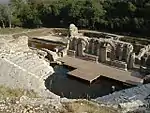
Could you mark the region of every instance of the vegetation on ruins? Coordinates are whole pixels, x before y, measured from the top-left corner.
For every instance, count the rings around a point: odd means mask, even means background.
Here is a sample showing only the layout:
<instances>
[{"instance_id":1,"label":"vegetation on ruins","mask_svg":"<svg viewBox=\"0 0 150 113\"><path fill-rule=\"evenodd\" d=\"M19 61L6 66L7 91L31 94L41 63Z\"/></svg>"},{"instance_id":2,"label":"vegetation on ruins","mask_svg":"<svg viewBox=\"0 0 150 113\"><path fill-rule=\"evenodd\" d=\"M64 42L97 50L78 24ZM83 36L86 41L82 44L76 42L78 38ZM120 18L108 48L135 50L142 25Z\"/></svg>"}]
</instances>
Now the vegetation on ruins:
<instances>
[{"instance_id":1,"label":"vegetation on ruins","mask_svg":"<svg viewBox=\"0 0 150 113\"><path fill-rule=\"evenodd\" d=\"M8 27L15 27L15 26L32 28L39 27L67 27L71 23L75 23L78 27L83 28L93 29L97 30L113 32L121 32L126 34L130 34L143 35L150 36L150 31L149 33L150 25L150 0L10 0L10 1L9 5L0 5L0 26L3 27L7 26Z\"/></svg>"},{"instance_id":2,"label":"vegetation on ruins","mask_svg":"<svg viewBox=\"0 0 150 113\"><path fill-rule=\"evenodd\" d=\"M37 93L36 94L33 90L29 90L19 89L20 88L16 89L18 88L14 89L10 88L2 85L0 85L0 100L6 99L7 98L11 98L12 99L18 97L22 97L20 96L25 95L32 98L36 98L39 97Z\"/></svg>"}]
</instances>

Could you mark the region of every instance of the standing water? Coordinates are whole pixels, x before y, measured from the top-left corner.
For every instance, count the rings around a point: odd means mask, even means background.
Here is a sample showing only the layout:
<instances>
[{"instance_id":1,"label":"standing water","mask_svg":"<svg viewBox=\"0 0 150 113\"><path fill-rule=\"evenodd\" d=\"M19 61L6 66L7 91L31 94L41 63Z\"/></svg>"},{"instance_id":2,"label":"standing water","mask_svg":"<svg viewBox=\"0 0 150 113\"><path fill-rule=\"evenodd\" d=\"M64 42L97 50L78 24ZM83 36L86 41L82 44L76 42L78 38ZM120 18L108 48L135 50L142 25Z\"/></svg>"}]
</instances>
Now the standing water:
<instances>
[{"instance_id":1,"label":"standing water","mask_svg":"<svg viewBox=\"0 0 150 113\"><path fill-rule=\"evenodd\" d=\"M84 81L78 80L77 79L68 77L67 73L69 70L69 69L63 66L58 66L58 65L54 67L55 73L48 78L45 82L46 87L52 92L62 97L71 98L71 99L82 98L92 98L92 99L109 94L113 92L115 90L117 91L125 88L125 86L123 86L123 84L117 81L112 80L102 77L101 77L95 82L91 84L85 83Z\"/></svg>"}]
</instances>

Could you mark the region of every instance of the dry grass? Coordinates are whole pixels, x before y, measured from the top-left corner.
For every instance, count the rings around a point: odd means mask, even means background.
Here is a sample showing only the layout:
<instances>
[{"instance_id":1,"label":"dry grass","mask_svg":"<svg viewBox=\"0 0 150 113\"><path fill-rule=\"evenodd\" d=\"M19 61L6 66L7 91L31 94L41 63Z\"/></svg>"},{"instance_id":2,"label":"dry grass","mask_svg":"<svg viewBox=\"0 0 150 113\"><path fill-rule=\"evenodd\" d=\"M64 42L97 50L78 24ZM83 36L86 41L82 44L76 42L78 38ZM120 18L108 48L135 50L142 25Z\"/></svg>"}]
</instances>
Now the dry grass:
<instances>
[{"instance_id":1,"label":"dry grass","mask_svg":"<svg viewBox=\"0 0 150 113\"><path fill-rule=\"evenodd\" d=\"M102 107L98 105L97 104L90 101L82 100L78 100L80 101L76 101L65 103L67 102L62 103L63 107L64 108L60 110L51 109L53 108L50 106L44 106L43 108L47 113L51 111L54 111L51 113L58 113L58 110L59 112L60 113L119 113L119 111L112 108L104 107ZM15 99L22 96L23 95L25 95L31 98L38 98L39 96L33 91L28 91L21 89L12 89L4 86L0 86L0 100L4 100L8 98L11 99Z\"/></svg>"},{"instance_id":2,"label":"dry grass","mask_svg":"<svg viewBox=\"0 0 150 113\"><path fill-rule=\"evenodd\" d=\"M1 28L0 30L0 34L11 34L23 32L30 30L28 29L22 28L16 27L18 28L10 28L12 29L8 28Z\"/></svg>"},{"instance_id":3,"label":"dry grass","mask_svg":"<svg viewBox=\"0 0 150 113\"><path fill-rule=\"evenodd\" d=\"M12 99L10 98L22 97L20 96L25 95L32 98L37 97L39 96L33 91L31 89L30 91L22 89L12 89L4 86L0 86L0 99L4 99L8 98Z\"/></svg>"},{"instance_id":4,"label":"dry grass","mask_svg":"<svg viewBox=\"0 0 150 113\"><path fill-rule=\"evenodd\" d=\"M76 101L74 102L68 103L64 103L64 106L65 110L61 113L120 113L118 112L120 111L116 110L110 108L98 106L98 105L92 102L88 101Z\"/></svg>"}]
</instances>

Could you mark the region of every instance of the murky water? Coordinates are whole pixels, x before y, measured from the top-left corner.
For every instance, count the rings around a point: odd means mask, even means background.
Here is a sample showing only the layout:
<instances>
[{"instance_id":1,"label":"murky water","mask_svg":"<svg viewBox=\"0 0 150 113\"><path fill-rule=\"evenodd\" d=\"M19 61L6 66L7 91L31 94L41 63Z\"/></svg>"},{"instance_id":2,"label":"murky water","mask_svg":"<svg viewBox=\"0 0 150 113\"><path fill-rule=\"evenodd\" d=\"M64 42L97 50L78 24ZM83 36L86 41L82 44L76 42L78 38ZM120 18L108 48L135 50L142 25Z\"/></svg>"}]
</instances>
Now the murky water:
<instances>
[{"instance_id":1,"label":"murky water","mask_svg":"<svg viewBox=\"0 0 150 113\"><path fill-rule=\"evenodd\" d=\"M91 85L80 80L80 81L74 78L72 78L68 77L67 72L70 71L66 68L62 66L56 66L54 67L55 71L55 74L51 75L46 81L45 84L48 89L54 93L61 96L61 97L74 98L95 98L106 95L110 93L112 93L112 86L115 86L116 90L120 90L124 88L127 88L121 83L113 80L109 80L107 79L102 77L98 79L95 83L91 84Z\"/></svg>"}]
</instances>

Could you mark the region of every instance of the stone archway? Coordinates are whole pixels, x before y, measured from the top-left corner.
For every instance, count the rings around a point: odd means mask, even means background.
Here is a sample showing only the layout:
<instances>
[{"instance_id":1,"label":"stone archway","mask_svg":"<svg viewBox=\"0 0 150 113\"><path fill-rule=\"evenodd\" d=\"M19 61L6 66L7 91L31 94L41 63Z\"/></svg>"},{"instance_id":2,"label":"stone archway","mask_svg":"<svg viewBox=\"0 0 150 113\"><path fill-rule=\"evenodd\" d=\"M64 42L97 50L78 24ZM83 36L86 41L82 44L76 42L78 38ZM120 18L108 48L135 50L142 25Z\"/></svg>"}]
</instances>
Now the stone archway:
<instances>
[{"instance_id":1,"label":"stone archway","mask_svg":"<svg viewBox=\"0 0 150 113\"><path fill-rule=\"evenodd\" d=\"M99 48L100 44L99 40L95 40L94 43L94 55L98 56L99 55L99 51L100 47Z\"/></svg>"},{"instance_id":2,"label":"stone archway","mask_svg":"<svg viewBox=\"0 0 150 113\"><path fill-rule=\"evenodd\" d=\"M85 39L81 38L80 37L77 41L77 45L75 46L77 46L76 55L79 56L84 56L87 48L88 43Z\"/></svg>"},{"instance_id":3,"label":"stone archway","mask_svg":"<svg viewBox=\"0 0 150 113\"><path fill-rule=\"evenodd\" d=\"M94 39L90 39L89 41L88 54L92 54L94 49Z\"/></svg>"},{"instance_id":4,"label":"stone archway","mask_svg":"<svg viewBox=\"0 0 150 113\"><path fill-rule=\"evenodd\" d=\"M111 61L114 60L115 60L115 52L116 48L115 44L111 41L107 41L109 42L106 42L107 50L107 59L108 57Z\"/></svg>"},{"instance_id":5,"label":"stone archway","mask_svg":"<svg viewBox=\"0 0 150 113\"><path fill-rule=\"evenodd\" d=\"M114 60L115 58L115 44L113 42L109 41L103 41L103 43L102 41L100 45L99 56L99 61L102 62L106 62L109 60L107 59Z\"/></svg>"},{"instance_id":6,"label":"stone archway","mask_svg":"<svg viewBox=\"0 0 150 113\"><path fill-rule=\"evenodd\" d=\"M77 39L76 38L72 38L70 41L69 48L71 50L75 50L76 43Z\"/></svg>"}]
</instances>

